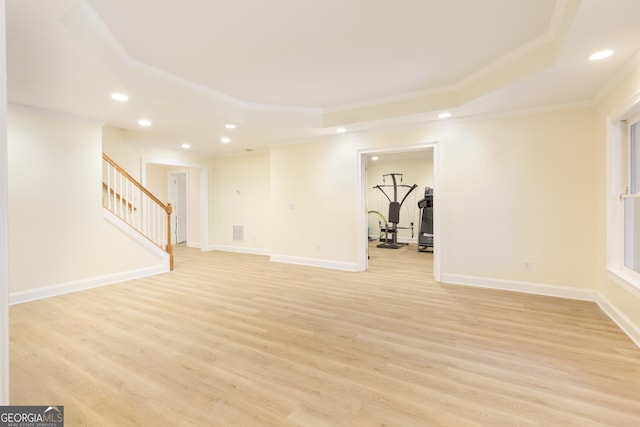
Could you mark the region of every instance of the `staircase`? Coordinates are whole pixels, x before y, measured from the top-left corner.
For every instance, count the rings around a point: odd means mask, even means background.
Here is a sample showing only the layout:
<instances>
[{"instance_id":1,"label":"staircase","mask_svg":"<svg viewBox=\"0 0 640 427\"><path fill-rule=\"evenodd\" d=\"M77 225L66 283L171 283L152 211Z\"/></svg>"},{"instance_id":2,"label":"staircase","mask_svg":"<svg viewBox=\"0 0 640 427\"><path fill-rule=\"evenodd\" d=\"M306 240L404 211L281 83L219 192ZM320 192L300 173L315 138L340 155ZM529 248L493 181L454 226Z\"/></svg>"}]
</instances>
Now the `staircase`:
<instances>
[{"instance_id":1,"label":"staircase","mask_svg":"<svg viewBox=\"0 0 640 427\"><path fill-rule=\"evenodd\" d=\"M171 234L170 217L172 210L171 204L164 204L103 152L103 207L108 210L139 233L168 254L170 258L170 269L173 270L173 253L171 243Z\"/></svg>"}]
</instances>

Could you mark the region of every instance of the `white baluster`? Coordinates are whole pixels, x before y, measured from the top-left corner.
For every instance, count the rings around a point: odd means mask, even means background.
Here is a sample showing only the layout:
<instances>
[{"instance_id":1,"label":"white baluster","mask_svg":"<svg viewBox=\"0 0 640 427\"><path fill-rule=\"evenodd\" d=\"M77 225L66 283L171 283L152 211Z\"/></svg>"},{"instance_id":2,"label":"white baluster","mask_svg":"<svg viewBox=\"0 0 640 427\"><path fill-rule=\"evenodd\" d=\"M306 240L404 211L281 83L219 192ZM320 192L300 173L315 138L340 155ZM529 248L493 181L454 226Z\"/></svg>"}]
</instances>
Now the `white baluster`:
<instances>
[{"instance_id":1,"label":"white baluster","mask_svg":"<svg viewBox=\"0 0 640 427\"><path fill-rule=\"evenodd\" d=\"M123 186L123 176L120 172L119 177L118 193L119 201L119 214L120 218L123 218L122 194Z\"/></svg>"},{"instance_id":2,"label":"white baluster","mask_svg":"<svg viewBox=\"0 0 640 427\"><path fill-rule=\"evenodd\" d=\"M111 177L110 166L107 162L106 167L106 172L107 182L106 195L107 207L110 211L111 209L111 204L110 191L109 191L111 187ZM105 163L104 159L103 161L103 165Z\"/></svg>"},{"instance_id":3,"label":"white baluster","mask_svg":"<svg viewBox=\"0 0 640 427\"><path fill-rule=\"evenodd\" d=\"M113 181L112 186L110 189L110 193L113 201L112 212L115 213L117 212L116 188L117 186L117 171L115 167L113 169Z\"/></svg>"}]
</instances>

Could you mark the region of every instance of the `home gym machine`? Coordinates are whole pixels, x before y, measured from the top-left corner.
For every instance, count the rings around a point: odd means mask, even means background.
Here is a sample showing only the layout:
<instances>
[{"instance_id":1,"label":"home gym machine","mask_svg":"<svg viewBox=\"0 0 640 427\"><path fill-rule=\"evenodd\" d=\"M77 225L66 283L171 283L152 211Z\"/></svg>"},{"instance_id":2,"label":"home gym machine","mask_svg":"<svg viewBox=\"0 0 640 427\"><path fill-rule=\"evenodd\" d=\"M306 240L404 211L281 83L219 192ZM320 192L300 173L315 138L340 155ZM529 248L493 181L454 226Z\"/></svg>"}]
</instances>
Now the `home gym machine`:
<instances>
[{"instance_id":1,"label":"home gym machine","mask_svg":"<svg viewBox=\"0 0 640 427\"><path fill-rule=\"evenodd\" d=\"M430 247L433 252L433 239L434 241L433 232L433 188L427 187L425 189L424 198L417 203L420 210L421 223L418 238L418 252L427 252Z\"/></svg>"},{"instance_id":2,"label":"home gym machine","mask_svg":"<svg viewBox=\"0 0 640 427\"><path fill-rule=\"evenodd\" d=\"M417 188L417 183L411 186L407 185L398 184L396 177L400 177L401 183L403 175L398 173L392 173L383 175L383 185L377 185L373 187L381 191L389 201L389 207L387 219L383 227L381 224L381 243L376 246L380 248L398 249L408 243L397 243L397 234L399 229L408 229L409 227L398 227L400 220L400 210L404 202L412 191ZM398 188L404 188L408 189L401 201L398 201ZM384 188L393 188L393 201L384 189ZM386 178L390 176L393 184L386 184ZM413 221L410 227L413 237Z\"/></svg>"}]
</instances>

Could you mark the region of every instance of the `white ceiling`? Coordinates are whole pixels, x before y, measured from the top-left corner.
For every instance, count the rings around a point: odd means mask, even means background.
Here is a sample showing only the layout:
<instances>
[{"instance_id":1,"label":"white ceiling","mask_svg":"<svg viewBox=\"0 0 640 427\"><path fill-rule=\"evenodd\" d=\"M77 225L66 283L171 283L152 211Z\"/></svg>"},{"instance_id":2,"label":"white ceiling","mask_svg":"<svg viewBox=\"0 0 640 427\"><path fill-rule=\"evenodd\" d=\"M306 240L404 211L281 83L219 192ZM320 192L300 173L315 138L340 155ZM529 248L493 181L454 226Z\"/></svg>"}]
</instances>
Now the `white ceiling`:
<instances>
[{"instance_id":1,"label":"white ceiling","mask_svg":"<svg viewBox=\"0 0 640 427\"><path fill-rule=\"evenodd\" d=\"M605 88L638 62L640 43L640 1L636 0L365 0L184 0L178 3L166 0L11 0L7 2L7 46L9 102L96 119L127 130L130 142L176 148L188 141L194 151L215 154L263 148L271 144L299 141L334 133L337 125L355 131L393 125L436 120L442 110L450 111L455 118L533 108L592 103ZM594 64L586 59L591 52L607 48L616 50L614 57ZM109 97L113 91L126 92L131 99L120 105ZM149 129L140 129L136 122L142 116L154 122ZM223 128L228 121L238 125L232 132ZM233 138L231 144L220 144L221 135Z\"/></svg>"}]
</instances>

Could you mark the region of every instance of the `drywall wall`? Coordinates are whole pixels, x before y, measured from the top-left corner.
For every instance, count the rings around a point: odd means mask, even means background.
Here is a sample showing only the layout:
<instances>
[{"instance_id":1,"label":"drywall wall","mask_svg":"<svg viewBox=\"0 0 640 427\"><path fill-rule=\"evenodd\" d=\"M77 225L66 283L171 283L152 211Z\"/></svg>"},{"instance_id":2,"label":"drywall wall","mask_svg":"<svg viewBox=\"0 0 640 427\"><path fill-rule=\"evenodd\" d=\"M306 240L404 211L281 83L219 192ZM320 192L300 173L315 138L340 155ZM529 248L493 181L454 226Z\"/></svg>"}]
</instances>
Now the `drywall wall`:
<instances>
[{"instance_id":1,"label":"drywall wall","mask_svg":"<svg viewBox=\"0 0 640 427\"><path fill-rule=\"evenodd\" d=\"M139 182L142 180L141 171L140 151L137 146L124 143L124 130L109 126L103 126L102 131L102 151L106 154L135 179Z\"/></svg>"},{"instance_id":2,"label":"drywall wall","mask_svg":"<svg viewBox=\"0 0 640 427\"><path fill-rule=\"evenodd\" d=\"M103 219L101 180L102 169L101 150L102 129L100 124L12 106L8 116L9 208L9 284L12 295L52 286L68 286L85 281L101 282L128 272L156 269L162 265L162 260L134 241Z\"/></svg>"},{"instance_id":3,"label":"drywall wall","mask_svg":"<svg viewBox=\"0 0 640 427\"><path fill-rule=\"evenodd\" d=\"M476 121L449 121L412 129L353 135L345 134L310 143L273 147L271 154L271 205L274 228L292 230L284 237L273 241L273 253L288 258L318 258L351 265L357 262L357 220L360 209L357 200L358 149L366 150L385 149L437 142L439 179L442 273L449 280L480 283L484 281L507 283L516 290L520 284L536 284L588 290L595 290L595 173L595 144L591 109L578 109Z\"/></svg>"},{"instance_id":4,"label":"drywall wall","mask_svg":"<svg viewBox=\"0 0 640 427\"><path fill-rule=\"evenodd\" d=\"M164 203L168 203L169 191L168 187L169 179L169 172L175 169L168 165L160 164L148 163L145 168L145 174L142 180L144 182L144 186L155 196Z\"/></svg>"},{"instance_id":5,"label":"drywall wall","mask_svg":"<svg viewBox=\"0 0 640 427\"><path fill-rule=\"evenodd\" d=\"M213 161L210 176L210 214L210 249L228 250L262 254L269 253L272 238L277 239L290 232L286 229L274 229L270 216L270 156L268 152L256 152L233 156L227 156L218 158ZM236 235L234 240L234 226L242 228L242 236Z\"/></svg>"},{"instance_id":6,"label":"drywall wall","mask_svg":"<svg viewBox=\"0 0 640 427\"><path fill-rule=\"evenodd\" d=\"M188 204L187 213L187 244L189 247L202 248L201 239L202 228L201 226L202 204L202 182L201 184L202 176L206 171L202 169L192 168L187 168L187 200Z\"/></svg>"},{"instance_id":7,"label":"drywall wall","mask_svg":"<svg viewBox=\"0 0 640 427\"><path fill-rule=\"evenodd\" d=\"M622 244L615 236L618 225L613 217L613 212L607 210L620 201L617 196L624 191L610 182L609 177L617 173L610 164L610 150L616 143L615 134L609 127L609 123L618 124L622 120L640 111L640 66L630 73L598 104L595 117L597 141L597 160L595 168L597 175L597 185L595 189L597 196L597 242L596 246L598 289L603 307L640 346L640 280L624 275L620 261L616 255L622 253L617 246Z\"/></svg>"},{"instance_id":8,"label":"drywall wall","mask_svg":"<svg viewBox=\"0 0 640 427\"><path fill-rule=\"evenodd\" d=\"M441 138L442 173L441 210L443 273L459 276L484 277L493 279L588 289L595 289L594 271L595 219L594 172L595 150L591 110L582 110L550 112L529 116L515 117L460 124L448 139Z\"/></svg>"},{"instance_id":9,"label":"drywall wall","mask_svg":"<svg viewBox=\"0 0 640 427\"><path fill-rule=\"evenodd\" d=\"M336 268L353 269L356 256L357 240L356 225L359 208L356 204L358 190L356 186L356 147L350 139L330 139L303 144L275 146L271 150L271 228L274 234L272 241L272 259L281 261L304 263Z\"/></svg>"}]
</instances>

